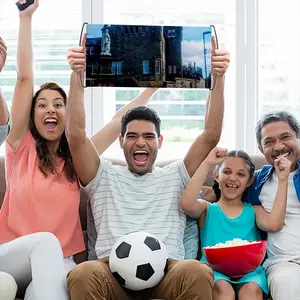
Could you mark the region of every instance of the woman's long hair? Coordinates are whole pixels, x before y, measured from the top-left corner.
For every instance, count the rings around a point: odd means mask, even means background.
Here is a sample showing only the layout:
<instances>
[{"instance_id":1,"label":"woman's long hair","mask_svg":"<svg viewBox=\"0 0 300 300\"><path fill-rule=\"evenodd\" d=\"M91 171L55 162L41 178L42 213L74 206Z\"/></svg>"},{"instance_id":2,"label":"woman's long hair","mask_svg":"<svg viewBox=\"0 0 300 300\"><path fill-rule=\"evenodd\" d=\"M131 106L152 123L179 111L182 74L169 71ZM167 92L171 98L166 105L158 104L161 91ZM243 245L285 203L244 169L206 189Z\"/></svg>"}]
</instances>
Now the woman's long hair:
<instances>
[{"instance_id":1,"label":"woman's long hair","mask_svg":"<svg viewBox=\"0 0 300 300\"><path fill-rule=\"evenodd\" d=\"M249 176L249 180L251 180L253 178L255 170L255 166L252 161L250 157L245 151L241 150L233 150L228 152L228 157L237 157L241 158L245 161L248 166ZM221 197L221 191L219 187L219 183L215 180L213 185L212 187L216 196L216 200L218 201ZM217 165L215 169L215 172L218 173L222 164L222 163L218 165ZM247 187L243 194L244 196L248 189Z\"/></svg>"},{"instance_id":2,"label":"woman's long hair","mask_svg":"<svg viewBox=\"0 0 300 300\"><path fill-rule=\"evenodd\" d=\"M47 140L42 137L39 133L35 125L34 118L34 110L37 99L40 93L44 90L51 90L59 92L63 98L65 105L67 101L67 96L63 89L57 84L53 82L48 82L41 85L40 89L36 92L33 98L30 115L29 129L33 137L36 141L36 151L39 159L39 163L38 165L40 170L46 178L49 171L53 174L56 173L56 167L55 158L50 151L47 145ZM69 147L68 142L65 135L65 130L60 139L60 140L56 155L61 158L65 160L64 171L69 181L71 182L75 181L76 178L71 155Z\"/></svg>"}]
</instances>

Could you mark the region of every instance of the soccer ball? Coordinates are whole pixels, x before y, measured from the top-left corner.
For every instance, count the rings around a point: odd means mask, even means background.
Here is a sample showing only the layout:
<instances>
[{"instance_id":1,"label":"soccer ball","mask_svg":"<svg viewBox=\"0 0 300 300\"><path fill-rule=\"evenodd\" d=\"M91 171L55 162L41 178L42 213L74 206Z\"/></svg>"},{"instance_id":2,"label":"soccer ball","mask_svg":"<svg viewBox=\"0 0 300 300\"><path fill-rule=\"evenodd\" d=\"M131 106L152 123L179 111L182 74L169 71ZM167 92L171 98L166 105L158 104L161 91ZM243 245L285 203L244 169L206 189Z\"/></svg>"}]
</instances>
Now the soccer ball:
<instances>
[{"instance_id":1,"label":"soccer ball","mask_svg":"<svg viewBox=\"0 0 300 300\"><path fill-rule=\"evenodd\" d=\"M109 261L110 270L121 286L134 291L142 290L156 286L161 281L167 270L167 266L168 254L165 246L158 238L151 234L146 232L134 232L123 236L117 240L112 249L110 254Z\"/></svg>"}]
</instances>

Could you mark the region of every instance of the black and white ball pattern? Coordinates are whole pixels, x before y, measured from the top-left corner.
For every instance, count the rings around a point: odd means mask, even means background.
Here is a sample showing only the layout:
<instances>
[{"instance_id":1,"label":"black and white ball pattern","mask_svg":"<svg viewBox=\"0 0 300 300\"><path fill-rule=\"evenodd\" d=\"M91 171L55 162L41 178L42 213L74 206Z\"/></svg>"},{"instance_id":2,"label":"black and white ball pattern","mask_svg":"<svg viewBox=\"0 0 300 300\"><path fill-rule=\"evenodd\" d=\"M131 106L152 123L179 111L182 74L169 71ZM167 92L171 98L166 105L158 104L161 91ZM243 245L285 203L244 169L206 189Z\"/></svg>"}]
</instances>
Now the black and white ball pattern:
<instances>
[{"instance_id":1,"label":"black and white ball pattern","mask_svg":"<svg viewBox=\"0 0 300 300\"><path fill-rule=\"evenodd\" d=\"M165 246L158 238L151 234L146 232L133 232L118 239L112 249L109 259L109 265L111 271L119 283L121 285L128 289L136 291L153 287L159 283L163 277L167 269L168 252Z\"/></svg>"}]
</instances>

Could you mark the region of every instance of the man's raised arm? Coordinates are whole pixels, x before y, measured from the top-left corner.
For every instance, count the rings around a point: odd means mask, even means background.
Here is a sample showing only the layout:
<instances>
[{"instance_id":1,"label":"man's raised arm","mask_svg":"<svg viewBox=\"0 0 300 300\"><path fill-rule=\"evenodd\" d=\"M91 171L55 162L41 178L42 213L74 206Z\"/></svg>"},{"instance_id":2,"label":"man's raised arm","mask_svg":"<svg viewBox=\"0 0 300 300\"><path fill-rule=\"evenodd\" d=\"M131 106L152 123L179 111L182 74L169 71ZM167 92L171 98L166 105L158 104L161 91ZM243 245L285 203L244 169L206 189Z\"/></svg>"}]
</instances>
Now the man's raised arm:
<instances>
[{"instance_id":1,"label":"man's raised arm","mask_svg":"<svg viewBox=\"0 0 300 300\"><path fill-rule=\"evenodd\" d=\"M193 176L200 165L209 153L219 142L222 130L222 126L224 110L224 91L225 73L227 70L230 60L230 55L226 50L220 49L216 49L216 41L213 36L212 43L212 62L211 66L213 75L212 81L216 76L216 81L215 88L210 93L206 112L204 129L202 133L194 142L190 148L184 160L185 165L190 176Z\"/></svg>"},{"instance_id":2,"label":"man's raised arm","mask_svg":"<svg viewBox=\"0 0 300 300\"><path fill-rule=\"evenodd\" d=\"M84 93L80 78L80 72L84 72L86 63L85 48L82 46L71 48L68 52L68 59L70 66L73 71L71 77L69 97L67 105L66 130L66 134L69 144L75 169L78 176L83 185L87 185L96 175L101 161L99 156L119 137L121 129L121 118L131 108L138 106L146 105L156 90L151 88L146 89L143 93L134 99L132 101L117 112L110 122L101 129L90 139L86 136L86 128L84 104Z\"/></svg>"}]
</instances>

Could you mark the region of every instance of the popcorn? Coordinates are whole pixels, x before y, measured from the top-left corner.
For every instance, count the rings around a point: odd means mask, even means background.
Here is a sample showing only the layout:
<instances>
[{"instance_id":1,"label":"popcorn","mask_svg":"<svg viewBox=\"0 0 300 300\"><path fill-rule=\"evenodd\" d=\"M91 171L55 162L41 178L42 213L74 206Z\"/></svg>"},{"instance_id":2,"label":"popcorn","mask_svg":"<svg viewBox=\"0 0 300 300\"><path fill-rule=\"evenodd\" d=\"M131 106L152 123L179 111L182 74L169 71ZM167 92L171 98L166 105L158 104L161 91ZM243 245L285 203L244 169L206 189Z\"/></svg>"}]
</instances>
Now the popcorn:
<instances>
[{"instance_id":1,"label":"popcorn","mask_svg":"<svg viewBox=\"0 0 300 300\"><path fill-rule=\"evenodd\" d=\"M238 238L234 238L233 240L227 241L224 243L217 243L217 244L213 246L208 246L204 248L219 248L228 247L244 245L255 243L257 242L255 241L251 242L247 240L243 240Z\"/></svg>"}]
</instances>

